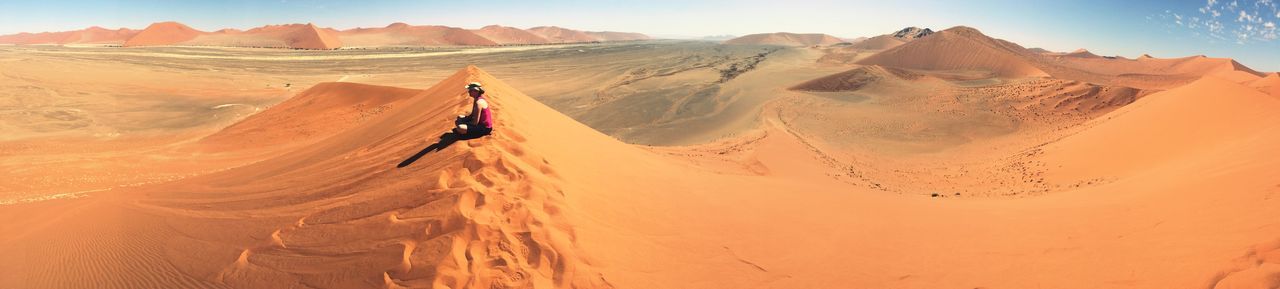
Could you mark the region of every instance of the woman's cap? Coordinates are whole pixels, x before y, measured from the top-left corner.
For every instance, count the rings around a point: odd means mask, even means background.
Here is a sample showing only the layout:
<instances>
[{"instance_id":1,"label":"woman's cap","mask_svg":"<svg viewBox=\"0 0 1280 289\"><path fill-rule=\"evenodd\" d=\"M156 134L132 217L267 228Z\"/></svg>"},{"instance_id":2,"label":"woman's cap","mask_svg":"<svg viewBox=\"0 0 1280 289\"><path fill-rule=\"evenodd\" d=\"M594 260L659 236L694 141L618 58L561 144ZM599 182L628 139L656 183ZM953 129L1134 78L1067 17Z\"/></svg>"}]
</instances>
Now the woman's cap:
<instances>
[{"instance_id":1,"label":"woman's cap","mask_svg":"<svg viewBox=\"0 0 1280 289\"><path fill-rule=\"evenodd\" d=\"M468 90L474 90L483 91L483 89L480 83L478 82L472 82L465 87Z\"/></svg>"}]
</instances>

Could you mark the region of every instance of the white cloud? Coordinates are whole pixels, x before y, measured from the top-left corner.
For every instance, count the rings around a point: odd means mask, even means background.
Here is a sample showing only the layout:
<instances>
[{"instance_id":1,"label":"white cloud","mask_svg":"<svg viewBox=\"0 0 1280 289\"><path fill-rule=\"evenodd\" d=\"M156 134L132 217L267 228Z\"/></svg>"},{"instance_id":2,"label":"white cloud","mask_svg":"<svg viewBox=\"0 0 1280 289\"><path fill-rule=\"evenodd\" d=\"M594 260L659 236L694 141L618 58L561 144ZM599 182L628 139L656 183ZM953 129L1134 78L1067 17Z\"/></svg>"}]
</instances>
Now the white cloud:
<instances>
[{"instance_id":1,"label":"white cloud","mask_svg":"<svg viewBox=\"0 0 1280 289\"><path fill-rule=\"evenodd\" d=\"M1233 0L1229 2L1221 2L1217 0L1206 0L1205 5L1194 9L1205 17L1183 15L1180 11L1167 10L1162 14L1155 15L1169 27L1181 27L1190 31L1193 36L1207 36L1211 41L1215 39L1243 44L1254 42L1267 42L1280 39L1280 31L1275 23L1280 22L1280 5L1276 5L1278 0L1245 0L1244 5L1238 0ZM1235 16L1234 20L1219 20L1224 12ZM1276 19L1272 19L1272 13Z\"/></svg>"}]
</instances>

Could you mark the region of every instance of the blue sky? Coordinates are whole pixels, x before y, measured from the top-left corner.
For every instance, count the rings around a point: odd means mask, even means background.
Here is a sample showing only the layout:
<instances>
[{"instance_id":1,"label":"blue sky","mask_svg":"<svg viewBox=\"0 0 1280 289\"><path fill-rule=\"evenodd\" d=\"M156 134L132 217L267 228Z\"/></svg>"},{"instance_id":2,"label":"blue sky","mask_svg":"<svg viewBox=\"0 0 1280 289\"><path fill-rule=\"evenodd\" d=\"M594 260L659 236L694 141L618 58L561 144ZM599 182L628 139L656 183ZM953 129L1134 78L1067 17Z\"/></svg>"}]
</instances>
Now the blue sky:
<instances>
[{"instance_id":1,"label":"blue sky","mask_svg":"<svg viewBox=\"0 0 1280 289\"><path fill-rule=\"evenodd\" d=\"M226 28L250 28L267 24L306 23L335 28L378 27L397 21L413 24L431 24L476 28L493 23L524 28L551 24L577 29L639 32L660 36L740 35L776 31L826 33L842 37L874 36L909 26L929 27L937 30L959 25L975 27L987 34L1027 46L1066 52L1082 47L1101 55L1136 56L1146 52L1158 57L1175 57L1201 54L1218 57L1232 57L1253 68L1268 71L1280 71L1280 40L1275 39L1276 25L1280 23L1280 11L1275 11L1278 0L1194 1L1003 1L925 1L724 1L503 1L327 1L323 0L217 1L194 1L124 0L120 1L5 1L0 4L0 34L81 29L90 26L141 28L158 21L179 21L205 31Z\"/></svg>"}]
</instances>

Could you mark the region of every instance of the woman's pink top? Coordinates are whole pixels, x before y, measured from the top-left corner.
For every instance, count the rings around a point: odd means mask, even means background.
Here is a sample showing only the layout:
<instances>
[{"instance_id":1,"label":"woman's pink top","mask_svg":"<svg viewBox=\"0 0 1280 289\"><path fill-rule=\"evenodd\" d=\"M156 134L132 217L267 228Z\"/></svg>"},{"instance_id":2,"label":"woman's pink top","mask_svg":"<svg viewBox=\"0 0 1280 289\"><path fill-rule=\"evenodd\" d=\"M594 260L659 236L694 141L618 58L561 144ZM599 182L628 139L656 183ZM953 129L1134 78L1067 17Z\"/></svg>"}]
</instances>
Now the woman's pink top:
<instances>
[{"instance_id":1,"label":"woman's pink top","mask_svg":"<svg viewBox=\"0 0 1280 289\"><path fill-rule=\"evenodd\" d=\"M491 105L487 106L480 110L479 115L479 124L484 127L488 128L492 128L493 123L491 110L490 109ZM479 100L485 100L485 97L482 95L476 98L477 106Z\"/></svg>"}]
</instances>

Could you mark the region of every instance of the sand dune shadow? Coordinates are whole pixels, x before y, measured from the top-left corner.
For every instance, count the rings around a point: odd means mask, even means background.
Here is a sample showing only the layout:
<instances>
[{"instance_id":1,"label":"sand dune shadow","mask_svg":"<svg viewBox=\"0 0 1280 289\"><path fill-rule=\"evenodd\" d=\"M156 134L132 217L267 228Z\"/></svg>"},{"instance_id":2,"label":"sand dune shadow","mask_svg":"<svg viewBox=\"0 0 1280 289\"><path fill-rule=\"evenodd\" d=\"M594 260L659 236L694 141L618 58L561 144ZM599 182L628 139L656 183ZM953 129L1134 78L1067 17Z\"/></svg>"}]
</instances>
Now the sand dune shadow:
<instances>
[{"instance_id":1,"label":"sand dune shadow","mask_svg":"<svg viewBox=\"0 0 1280 289\"><path fill-rule=\"evenodd\" d=\"M447 147L460 140L468 140L484 136L482 135L462 135L452 132L445 132L439 137L439 141L426 147L414 155L397 164L397 168L403 168L415 162L422 157L429 153L442 150Z\"/></svg>"}]
</instances>

